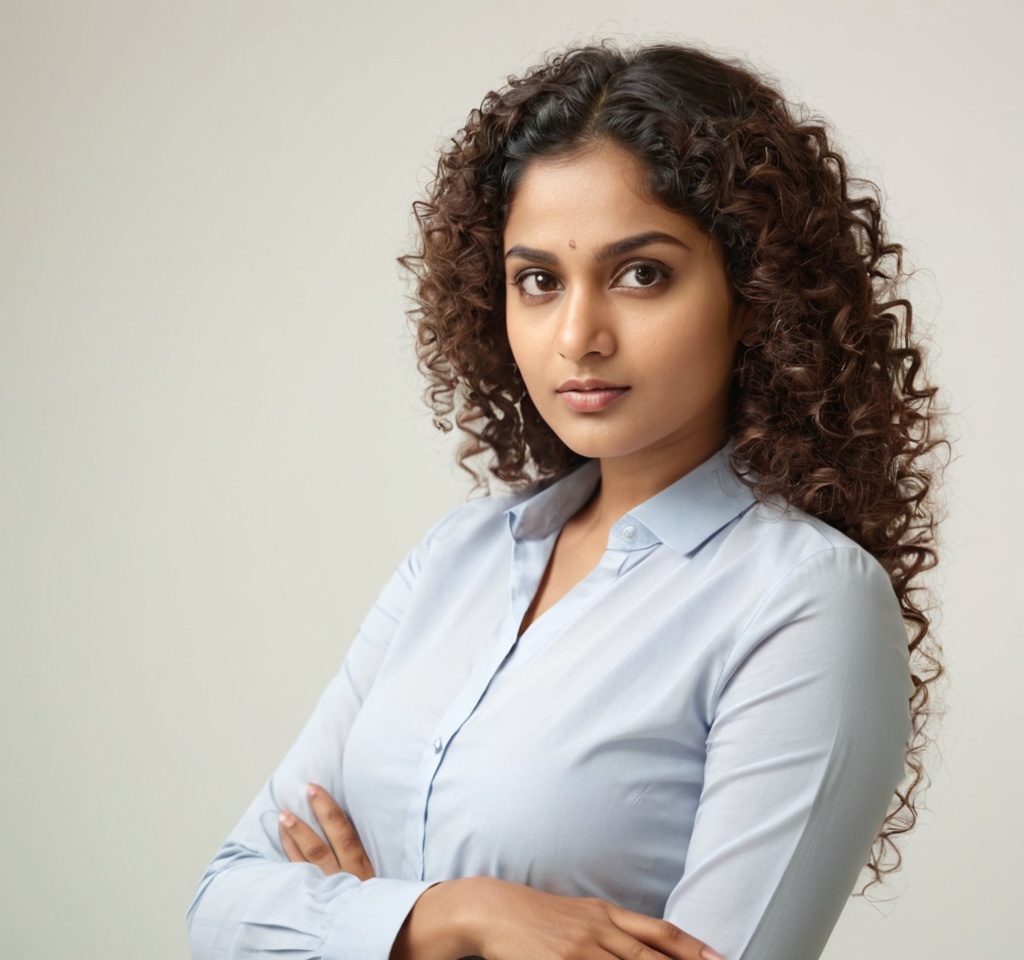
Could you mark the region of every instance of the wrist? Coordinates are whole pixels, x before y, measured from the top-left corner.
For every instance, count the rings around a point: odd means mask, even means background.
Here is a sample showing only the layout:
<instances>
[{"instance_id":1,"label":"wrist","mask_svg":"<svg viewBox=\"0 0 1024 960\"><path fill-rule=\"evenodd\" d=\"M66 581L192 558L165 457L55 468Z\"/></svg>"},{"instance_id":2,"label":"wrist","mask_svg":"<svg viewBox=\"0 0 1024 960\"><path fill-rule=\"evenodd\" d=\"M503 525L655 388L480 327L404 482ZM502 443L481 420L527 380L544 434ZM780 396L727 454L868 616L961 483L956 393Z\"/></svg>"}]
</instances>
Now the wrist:
<instances>
[{"instance_id":1,"label":"wrist","mask_svg":"<svg viewBox=\"0 0 1024 960\"><path fill-rule=\"evenodd\" d=\"M449 960L476 955L480 947L481 929L477 907L485 886L491 882L486 878L467 878L440 882L429 888L417 899L397 936L390 955L390 960Z\"/></svg>"}]
</instances>

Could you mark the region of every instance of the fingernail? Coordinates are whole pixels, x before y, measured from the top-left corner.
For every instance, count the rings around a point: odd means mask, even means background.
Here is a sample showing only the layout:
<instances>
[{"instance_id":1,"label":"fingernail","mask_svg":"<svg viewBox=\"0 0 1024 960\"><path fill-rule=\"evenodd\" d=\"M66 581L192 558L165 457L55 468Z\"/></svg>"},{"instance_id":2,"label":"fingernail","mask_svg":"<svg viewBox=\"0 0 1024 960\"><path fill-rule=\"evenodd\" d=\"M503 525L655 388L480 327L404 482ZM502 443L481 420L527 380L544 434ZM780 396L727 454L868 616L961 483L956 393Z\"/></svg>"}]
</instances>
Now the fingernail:
<instances>
[{"instance_id":1,"label":"fingernail","mask_svg":"<svg viewBox=\"0 0 1024 960\"><path fill-rule=\"evenodd\" d=\"M310 799L314 798L316 796L317 792L315 785L309 784L306 789L307 795Z\"/></svg>"},{"instance_id":2,"label":"fingernail","mask_svg":"<svg viewBox=\"0 0 1024 960\"><path fill-rule=\"evenodd\" d=\"M702 948L700 954L701 960L726 960L720 954L708 946L704 945Z\"/></svg>"},{"instance_id":3,"label":"fingernail","mask_svg":"<svg viewBox=\"0 0 1024 960\"><path fill-rule=\"evenodd\" d=\"M293 827L295 823L295 818L289 811L282 811L279 815L279 822L286 827L289 828Z\"/></svg>"}]
</instances>

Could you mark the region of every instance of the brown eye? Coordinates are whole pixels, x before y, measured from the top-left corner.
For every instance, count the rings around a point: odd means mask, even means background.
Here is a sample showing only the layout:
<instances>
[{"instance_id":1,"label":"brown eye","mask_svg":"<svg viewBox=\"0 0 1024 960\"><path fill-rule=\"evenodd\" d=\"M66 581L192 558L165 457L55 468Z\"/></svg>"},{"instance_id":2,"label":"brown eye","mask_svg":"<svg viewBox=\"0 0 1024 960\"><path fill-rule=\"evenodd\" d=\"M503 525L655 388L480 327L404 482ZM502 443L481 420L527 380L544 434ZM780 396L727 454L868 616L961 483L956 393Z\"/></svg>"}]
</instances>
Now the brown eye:
<instances>
[{"instance_id":1,"label":"brown eye","mask_svg":"<svg viewBox=\"0 0 1024 960\"><path fill-rule=\"evenodd\" d=\"M623 270L616 279L616 286L628 288L646 288L654 286L662 282L668 276L665 270L651 263L636 263Z\"/></svg>"},{"instance_id":2,"label":"brown eye","mask_svg":"<svg viewBox=\"0 0 1024 960\"><path fill-rule=\"evenodd\" d=\"M516 280L516 284L525 296L542 296L560 290L560 283L554 275L543 271L535 270L520 275Z\"/></svg>"}]
</instances>

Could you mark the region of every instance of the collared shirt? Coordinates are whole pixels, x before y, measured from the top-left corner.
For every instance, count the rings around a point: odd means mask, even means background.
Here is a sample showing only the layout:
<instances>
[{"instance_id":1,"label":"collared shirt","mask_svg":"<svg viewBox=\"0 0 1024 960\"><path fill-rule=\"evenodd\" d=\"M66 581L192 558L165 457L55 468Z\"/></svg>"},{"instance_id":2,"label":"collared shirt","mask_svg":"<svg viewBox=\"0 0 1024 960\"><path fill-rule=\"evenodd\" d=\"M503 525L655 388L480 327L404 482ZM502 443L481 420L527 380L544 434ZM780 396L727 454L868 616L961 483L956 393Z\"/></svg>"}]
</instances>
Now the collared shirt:
<instances>
[{"instance_id":1,"label":"collared shirt","mask_svg":"<svg viewBox=\"0 0 1024 960\"><path fill-rule=\"evenodd\" d=\"M387 584L299 738L210 865L188 916L195 958L248 958L285 952L294 960L384 960L414 900L434 881L483 874L566 895L602 897L636 911L667 918L733 960L808 960L818 956L869 852L903 768L910 688L904 624L886 573L870 555L835 529L791 507L756 502L720 453L616 522L597 568L517 636L563 524L588 501L600 476L595 462L539 492L469 501L436 524ZM303 788L311 781L326 787L349 813L378 875L369 882L286 861L278 839L277 812L286 807L313 824Z\"/></svg>"}]
</instances>

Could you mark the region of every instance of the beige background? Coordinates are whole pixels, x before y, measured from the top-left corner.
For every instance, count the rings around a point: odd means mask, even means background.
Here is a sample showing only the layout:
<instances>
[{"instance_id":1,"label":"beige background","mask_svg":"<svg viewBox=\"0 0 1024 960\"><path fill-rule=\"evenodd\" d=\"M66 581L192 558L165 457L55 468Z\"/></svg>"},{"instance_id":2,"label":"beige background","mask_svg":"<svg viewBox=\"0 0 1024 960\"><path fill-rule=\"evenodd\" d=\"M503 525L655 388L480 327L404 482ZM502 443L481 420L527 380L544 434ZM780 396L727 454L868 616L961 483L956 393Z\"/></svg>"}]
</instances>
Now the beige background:
<instances>
[{"instance_id":1,"label":"beige background","mask_svg":"<svg viewBox=\"0 0 1024 960\"><path fill-rule=\"evenodd\" d=\"M925 824L906 846L907 867L876 904L852 901L826 953L829 960L1014 956L1024 942L1015 921L1021 898L1021 710L1020 543L1021 316L1011 288L1022 272L1021 0L689 3L681 0L410 4L322 2L0 2L0 823L0 956L20 960L182 960L184 911L202 868L293 737L376 591L407 547L468 489L417 397L395 257L409 243L409 204L428 174L434 148L488 89L563 41L600 34L695 38L751 57L837 123L860 170L885 181L894 230L921 269L915 289L920 319L934 328L936 369L959 441L949 491L942 633L950 661L948 707Z\"/></svg>"}]
</instances>

